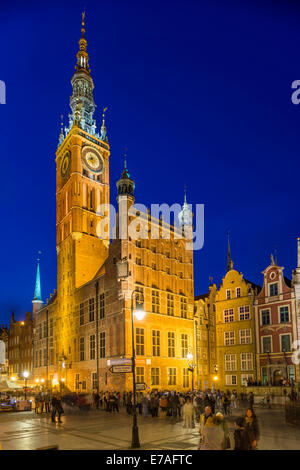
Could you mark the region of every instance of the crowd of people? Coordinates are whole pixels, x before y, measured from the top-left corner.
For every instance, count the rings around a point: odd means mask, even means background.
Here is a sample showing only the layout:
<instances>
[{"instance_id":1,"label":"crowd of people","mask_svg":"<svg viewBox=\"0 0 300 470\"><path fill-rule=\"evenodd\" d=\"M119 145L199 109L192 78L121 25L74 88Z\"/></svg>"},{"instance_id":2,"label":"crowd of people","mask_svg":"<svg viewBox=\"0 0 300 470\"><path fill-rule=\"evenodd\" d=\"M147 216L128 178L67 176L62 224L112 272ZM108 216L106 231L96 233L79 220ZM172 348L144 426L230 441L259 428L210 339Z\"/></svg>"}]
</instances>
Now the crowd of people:
<instances>
[{"instance_id":1,"label":"crowd of people","mask_svg":"<svg viewBox=\"0 0 300 470\"><path fill-rule=\"evenodd\" d=\"M184 428L188 431L194 429L198 426L199 434L198 450L224 450L232 448L236 450L247 450L256 449L259 438L259 427L257 418L253 410L254 396L251 391L248 395L242 394L238 395L235 389L231 392L213 391L209 390L205 392L198 391L183 393L171 391L138 392L136 398L137 411L141 416L164 419L181 419ZM35 395L35 413L50 413L52 422L61 422L61 416L64 412L63 404L69 407L78 407L78 409L88 409L93 408L110 413L119 413L122 406L130 416L134 411L133 392L102 391L95 392L91 395L75 393L62 396L58 393L52 394L44 392ZM247 402L247 408L244 416L237 416L234 420L234 443L230 438L227 416L239 407L244 406Z\"/></svg>"}]
</instances>

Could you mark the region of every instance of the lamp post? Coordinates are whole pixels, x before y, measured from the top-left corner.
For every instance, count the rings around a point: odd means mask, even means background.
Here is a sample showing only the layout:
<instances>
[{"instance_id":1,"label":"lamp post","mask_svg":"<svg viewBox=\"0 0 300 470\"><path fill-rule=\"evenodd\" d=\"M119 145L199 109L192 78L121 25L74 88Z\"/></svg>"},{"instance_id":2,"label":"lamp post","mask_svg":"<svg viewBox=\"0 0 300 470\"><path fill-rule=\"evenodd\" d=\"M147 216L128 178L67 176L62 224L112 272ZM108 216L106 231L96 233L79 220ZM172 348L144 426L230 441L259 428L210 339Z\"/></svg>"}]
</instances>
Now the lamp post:
<instances>
[{"instance_id":1,"label":"lamp post","mask_svg":"<svg viewBox=\"0 0 300 470\"><path fill-rule=\"evenodd\" d=\"M28 371L24 371L23 374L25 381L25 401L26 399L26 393L27 383L27 379L29 375L29 372Z\"/></svg>"},{"instance_id":2,"label":"lamp post","mask_svg":"<svg viewBox=\"0 0 300 470\"><path fill-rule=\"evenodd\" d=\"M192 374L192 392L194 389L194 370L196 366L196 363L192 364L193 356L192 352L187 354L187 359L189 360L188 369Z\"/></svg>"},{"instance_id":3,"label":"lamp post","mask_svg":"<svg viewBox=\"0 0 300 470\"><path fill-rule=\"evenodd\" d=\"M132 441L131 448L139 448L140 446L138 428L137 422L136 405L136 389L135 366L135 357L134 334L134 313L138 320L142 320L145 315L144 308L143 304L144 300L143 294L139 291L135 289L132 293L131 298L131 312L132 334L132 362L133 384L133 416L132 437ZM135 313L134 310L134 298L136 304Z\"/></svg>"}]
</instances>

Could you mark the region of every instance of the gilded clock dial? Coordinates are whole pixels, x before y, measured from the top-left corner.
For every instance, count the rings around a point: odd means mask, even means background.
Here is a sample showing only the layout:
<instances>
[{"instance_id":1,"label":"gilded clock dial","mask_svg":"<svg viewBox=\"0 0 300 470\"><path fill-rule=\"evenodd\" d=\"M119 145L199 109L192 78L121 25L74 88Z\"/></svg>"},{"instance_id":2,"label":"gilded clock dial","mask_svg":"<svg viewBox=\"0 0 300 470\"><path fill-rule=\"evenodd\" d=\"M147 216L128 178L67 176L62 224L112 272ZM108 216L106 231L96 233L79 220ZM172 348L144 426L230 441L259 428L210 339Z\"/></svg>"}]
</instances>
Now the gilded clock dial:
<instances>
[{"instance_id":1,"label":"gilded clock dial","mask_svg":"<svg viewBox=\"0 0 300 470\"><path fill-rule=\"evenodd\" d=\"M62 160L61 167L61 173L62 177L68 176L66 175L68 174L70 167L70 155L68 151L64 156Z\"/></svg>"},{"instance_id":2,"label":"gilded clock dial","mask_svg":"<svg viewBox=\"0 0 300 470\"><path fill-rule=\"evenodd\" d=\"M93 149L88 148L84 148L82 154L83 162L86 167L91 171L96 173L100 173L103 169L104 165L102 157L98 152Z\"/></svg>"}]
</instances>

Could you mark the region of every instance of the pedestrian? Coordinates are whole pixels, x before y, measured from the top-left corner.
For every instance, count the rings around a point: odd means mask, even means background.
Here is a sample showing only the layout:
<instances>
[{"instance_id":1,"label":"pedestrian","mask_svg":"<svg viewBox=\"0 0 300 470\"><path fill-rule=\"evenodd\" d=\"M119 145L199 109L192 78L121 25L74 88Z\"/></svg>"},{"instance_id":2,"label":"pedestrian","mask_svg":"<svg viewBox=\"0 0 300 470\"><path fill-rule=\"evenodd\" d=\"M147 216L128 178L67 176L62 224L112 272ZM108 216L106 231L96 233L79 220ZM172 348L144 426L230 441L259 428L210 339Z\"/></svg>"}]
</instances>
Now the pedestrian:
<instances>
[{"instance_id":1,"label":"pedestrian","mask_svg":"<svg viewBox=\"0 0 300 470\"><path fill-rule=\"evenodd\" d=\"M198 450L224 450L224 442L225 438L223 429L219 424L218 418L212 416L211 420L207 421L203 429L202 439L199 443Z\"/></svg>"},{"instance_id":2,"label":"pedestrian","mask_svg":"<svg viewBox=\"0 0 300 470\"><path fill-rule=\"evenodd\" d=\"M183 424L183 428L186 428L191 429L195 427L194 422L194 408L193 403L192 403L190 398L188 396L185 403L182 408Z\"/></svg>"},{"instance_id":3,"label":"pedestrian","mask_svg":"<svg viewBox=\"0 0 300 470\"><path fill-rule=\"evenodd\" d=\"M45 407L45 412L48 413L50 412L50 394L48 391L45 395L44 399Z\"/></svg>"},{"instance_id":4,"label":"pedestrian","mask_svg":"<svg viewBox=\"0 0 300 470\"><path fill-rule=\"evenodd\" d=\"M222 413L218 412L215 416L217 421L217 423L222 429L224 433L224 440L223 444L224 444L223 450L226 450L231 448L231 445L229 431L228 425Z\"/></svg>"},{"instance_id":5,"label":"pedestrian","mask_svg":"<svg viewBox=\"0 0 300 470\"><path fill-rule=\"evenodd\" d=\"M168 401L166 395L162 395L159 401L160 411L160 417L165 418L167 413Z\"/></svg>"},{"instance_id":6,"label":"pedestrian","mask_svg":"<svg viewBox=\"0 0 300 470\"><path fill-rule=\"evenodd\" d=\"M204 413L201 414L199 422L199 432L200 436L199 441L199 449L200 447L200 446L203 441L204 433L204 427L212 423L213 416L211 408L208 404L205 408Z\"/></svg>"},{"instance_id":7,"label":"pedestrian","mask_svg":"<svg viewBox=\"0 0 300 470\"><path fill-rule=\"evenodd\" d=\"M62 401L60 396L58 396L56 402L56 408L58 416L58 421L59 423L63 422L61 420L61 416L64 412L62 405Z\"/></svg>"},{"instance_id":8,"label":"pedestrian","mask_svg":"<svg viewBox=\"0 0 300 470\"><path fill-rule=\"evenodd\" d=\"M253 409L254 401L254 395L252 391L249 393L248 400L250 409Z\"/></svg>"},{"instance_id":9,"label":"pedestrian","mask_svg":"<svg viewBox=\"0 0 300 470\"><path fill-rule=\"evenodd\" d=\"M254 450L257 448L257 444L260 436L260 432L259 427L258 420L253 410L249 408L246 411L245 416L243 420L243 426L246 432L248 433L251 444L251 449Z\"/></svg>"},{"instance_id":10,"label":"pedestrian","mask_svg":"<svg viewBox=\"0 0 300 470\"><path fill-rule=\"evenodd\" d=\"M245 429L244 426L244 419L240 417L236 419L235 423L234 440L234 450L251 450L251 442L249 434Z\"/></svg>"},{"instance_id":11,"label":"pedestrian","mask_svg":"<svg viewBox=\"0 0 300 470\"><path fill-rule=\"evenodd\" d=\"M51 403L52 411L51 416L52 422L55 422L55 420L57 409L57 399L55 395L53 395L52 398Z\"/></svg>"}]
</instances>

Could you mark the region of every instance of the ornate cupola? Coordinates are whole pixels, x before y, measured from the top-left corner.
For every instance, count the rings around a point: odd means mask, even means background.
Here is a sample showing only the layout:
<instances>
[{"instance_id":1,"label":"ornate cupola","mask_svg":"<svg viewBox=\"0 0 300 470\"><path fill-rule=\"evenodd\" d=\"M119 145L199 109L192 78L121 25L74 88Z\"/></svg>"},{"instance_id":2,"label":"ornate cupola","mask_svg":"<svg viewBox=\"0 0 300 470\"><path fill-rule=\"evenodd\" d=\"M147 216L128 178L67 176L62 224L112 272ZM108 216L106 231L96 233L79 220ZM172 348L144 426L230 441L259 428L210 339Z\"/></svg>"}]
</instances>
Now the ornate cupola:
<instances>
[{"instance_id":1,"label":"ornate cupola","mask_svg":"<svg viewBox=\"0 0 300 470\"><path fill-rule=\"evenodd\" d=\"M77 54L77 62L75 68L75 72L71 80L72 88L73 92L70 98L70 106L72 111L69 115L69 126L65 128L65 136L69 133L73 125L76 125L88 133L99 138L99 134L96 133L96 122L93 118L94 112L96 108L93 96L94 84L90 73L89 58L87 51L87 42L85 36L85 11L82 15L81 37L79 41L79 50Z\"/></svg>"},{"instance_id":2,"label":"ornate cupola","mask_svg":"<svg viewBox=\"0 0 300 470\"><path fill-rule=\"evenodd\" d=\"M125 197L133 203L134 203L134 193L135 185L134 180L130 178L130 175L127 168L126 159L126 153L125 155L125 159L123 172L121 177L117 182L116 184L117 188L117 199L118 203L120 202L120 198Z\"/></svg>"},{"instance_id":3,"label":"ornate cupola","mask_svg":"<svg viewBox=\"0 0 300 470\"><path fill-rule=\"evenodd\" d=\"M178 215L179 225L180 226L182 227L187 226L192 226L193 213L192 212L190 209L189 205L187 202L186 194L186 190L185 188L184 199L184 203L181 210Z\"/></svg>"}]
</instances>

